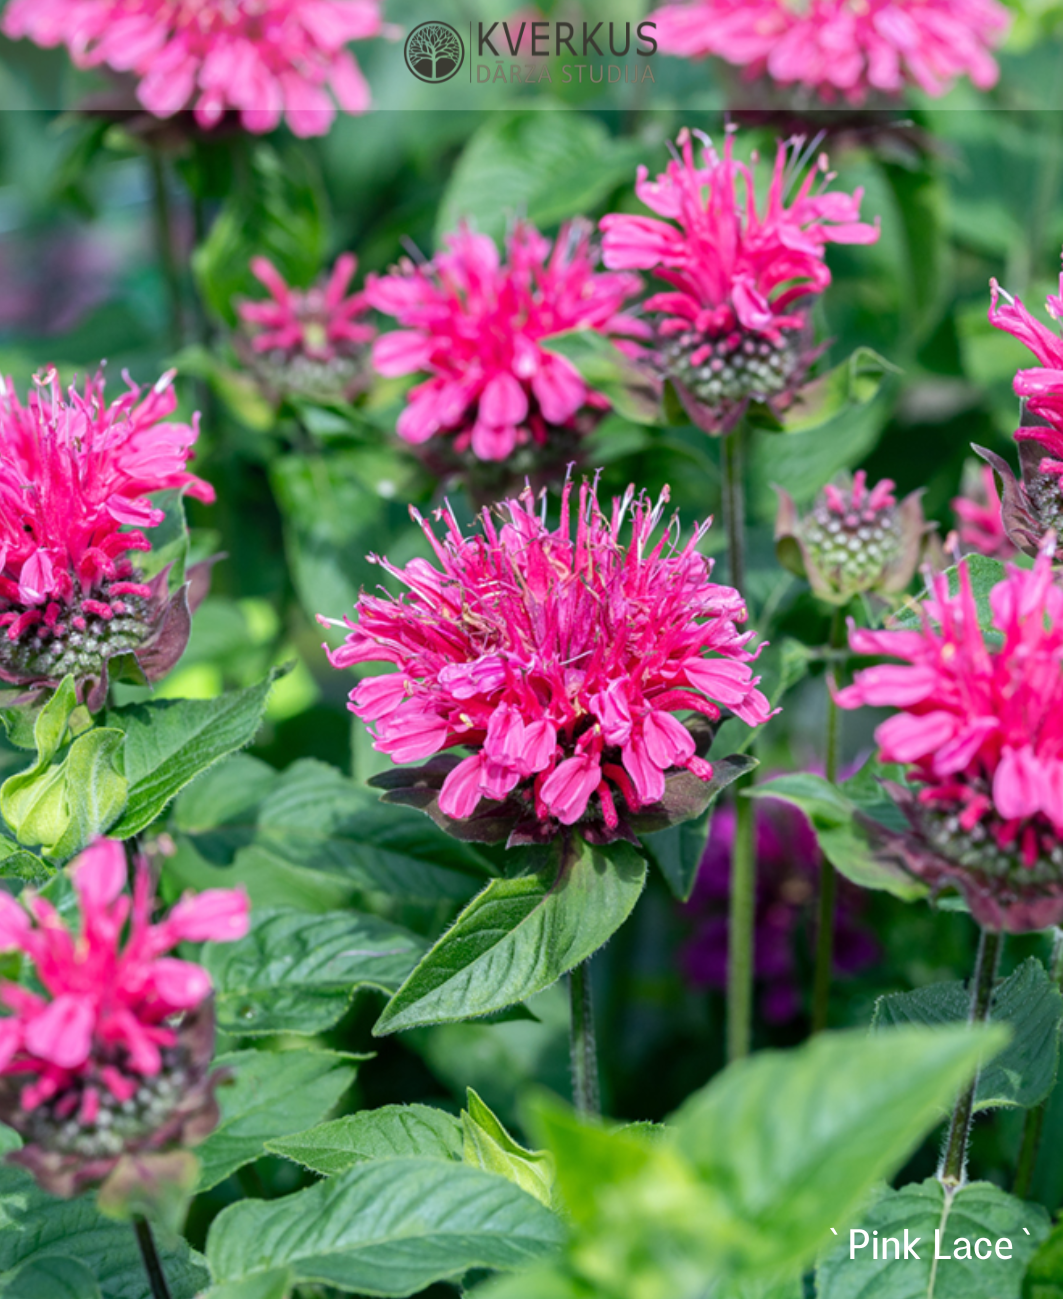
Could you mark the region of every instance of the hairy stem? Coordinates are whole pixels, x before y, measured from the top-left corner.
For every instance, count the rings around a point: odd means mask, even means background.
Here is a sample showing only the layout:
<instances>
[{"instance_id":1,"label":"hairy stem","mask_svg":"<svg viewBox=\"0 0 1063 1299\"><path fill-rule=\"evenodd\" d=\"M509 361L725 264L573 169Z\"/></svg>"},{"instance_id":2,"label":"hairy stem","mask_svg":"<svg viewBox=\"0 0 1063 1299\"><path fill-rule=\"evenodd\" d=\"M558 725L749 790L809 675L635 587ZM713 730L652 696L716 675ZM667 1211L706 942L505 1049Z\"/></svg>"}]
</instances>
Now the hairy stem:
<instances>
[{"instance_id":1,"label":"hairy stem","mask_svg":"<svg viewBox=\"0 0 1063 1299\"><path fill-rule=\"evenodd\" d=\"M1029 1196L1036 1167L1048 1099L1025 1114L1022 1143L1017 1164L1013 1192L1016 1197L1024 1199ZM1050 976L1057 986L1063 987L1063 928L1056 926L1053 931L1052 952L1050 967Z\"/></svg>"},{"instance_id":2,"label":"hairy stem","mask_svg":"<svg viewBox=\"0 0 1063 1299\"><path fill-rule=\"evenodd\" d=\"M184 337L184 315L180 269L175 248L171 201L164 159L157 150L150 150L148 156L151 173L156 242L169 302L169 344L175 351L182 346Z\"/></svg>"},{"instance_id":3,"label":"hairy stem","mask_svg":"<svg viewBox=\"0 0 1063 1299\"><path fill-rule=\"evenodd\" d=\"M828 1023L831 981L833 968L834 926L838 873L822 852L820 859L817 929L812 1002L812 1033L826 1029ZM840 743L840 711L836 705L828 673L827 690L827 712L824 759L826 779L832 783L837 779ZM840 648L844 641L845 618L843 607L834 610L831 626L829 647L832 652Z\"/></svg>"},{"instance_id":4,"label":"hairy stem","mask_svg":"<svg viewBox=\"0 0 1063 1299\"><path fill-rule=\"evenodd\" d=\"M973 1115L974 1098L978 1079L977 1073L961 1094L953 1112L944 1154L938 1173L938 1178L946 1188L956 1188L964 1183L968 1144ZM1003 945L1003 936L1001 932L982 929L980 938L974 975L971 982L968 1022L972 1024L983 1023L988 1019L997 970Z\"/></svg>"},{"instance_id":5,"label":"hairy stem","mask_svg":"<svg viewBox=\"0 0 1063 1299\"><path fill-rule=\"evenodd\" d=\"M752 777L745 777L735 783L735 825L731 862L727 986L727 1055L730 1062L750 1054L753 1004L756 863L753 801L742 794L752 782Z\"/></svg>"},{"instance_id":6,"label":"hairy stem","mask_svg":"<svg viewBox=\"0 0 1063 1299\"><path fill-rule=\"evenodd\" d=\"M744 423L740 423L731 433L722 439L722 475L723 509L728 542L729 576L730 584L744 594L745 578L745 509L744 486L744 458L746 431Z\"/></svg>"},{"instance_id":7,"label":"hairy stem","mask_svg":"<svg viewBox=\"0 0 1063 1299\"><path fill-rule=\"evenodd\" d=\"M574 1104L580 1114L595 1116L601 1113L599 1078L592 995L589 973L589 961L584 961L569 973L570 1006L570 1053Z\"/></svg>"},{"instance_id":8,"label":"hairy stem","mask_svg":"<svg viewBox=\"0 0 1063 1299\"><path fill-rule=\"evenodd\" d=\"M172 1299L169 1290L150 1226L146 1218L138 1215L133 1218L133 1225L146 1273L148 1277L153 1299Z\"/></svg>"}]
</instances>

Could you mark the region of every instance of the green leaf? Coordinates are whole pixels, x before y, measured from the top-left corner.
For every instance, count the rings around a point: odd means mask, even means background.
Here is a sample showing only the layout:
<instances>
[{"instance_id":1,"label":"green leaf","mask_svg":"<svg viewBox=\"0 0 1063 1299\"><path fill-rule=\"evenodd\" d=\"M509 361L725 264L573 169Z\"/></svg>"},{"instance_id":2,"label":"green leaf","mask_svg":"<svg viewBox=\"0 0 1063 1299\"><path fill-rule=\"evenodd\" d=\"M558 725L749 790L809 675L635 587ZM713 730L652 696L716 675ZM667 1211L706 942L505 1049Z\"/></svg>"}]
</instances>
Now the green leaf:
<instances>
[{"instance_id":1,"label":"green leaf","mask_svg":"<svg viewBox=\"0 0 1063 1299\"><path fill-rule=\"evenodd\" d=\"M892 1175L941 1117L986 1052L1006 1042L1006 1030L997 1027L933 1030L911 1028L868 1036L858 1032L821 1034L794 1052L767 1051L731 1066L685 1103L670 1124L676 1149L696 1167L702 1179L725 1190L730 1211L754 1230L743 1251L736 1246L735 1264L740 1268L766 1271L805 1264L833 1226L840 1226L877 1182Z\"/></svg>"},{"instance_id":2,"label":"green leaf","mask_svg":"<svg viewBox=\"0 0 1063 1299\"><path fill-rule=\"evenodd\" d=\"M581 113L529 113L492 115L471 137L450 175L449 183L438 208L435 229L436 245L463 220L500 241L515 211L522 211L530 221L541 229L577 215L585 215L610 195L611 189L630 181L645 149L641 142L614 140L600 122Z\"/></svg>"},{"instance_id":3,"label":"green leaf","mask_svg":"<svg viewBox=\"0 0 1063 1299\"><path fill-rule=\"evenodd\" d=\"M62 860L73 855L111 825L126 804L128 785L117 763L124 737L118 729L93 727L84 710L78 709L73 678L67 676L37 716L33 728L38 757L31 767L8 778L0 788L0 814L21 844L42 849L45 854ZM14 863L15 869L32 869L27 862ZM60 759L59 755L69 734L71 741Z\"/></svg>"},{"instance_id":4,"label":"green leaf","mask_svg":"<svg viewBox=\"0 0 1063 1299\"><path fill-rule=\"evenodd\" d=\"M553 1253L563 1240L563 1229L556 1217L530 1196L506 1180L469 1167L428 1159L397 1159L365 1164L301 1192L267 1202L245 1201L224 1209L211 1226L205 1250L216 1282L228 1282L287 1265L296 1283L329 1285L366 1295L401 1296L414 1293L436 1281L457 1278L474 1266L505 1270L525 1267Z\"/></svg>"},{"instance_id":5,"label":"green leaf","mask_svg":"<svg viewBox=\"0 0 1063 1299\"><path fill-rule=\"evenodd\" d=\"M904 900L912 900L927 896L928 887L897 866L876 856L866 826L856 817L857 805L837 786L814 773L795 773L775 778L755 786L748 795L755 798L777 798L798 808L809 818L821 849L834 867L847 878L864 888L886 891Z\"/></svg>"},{"instance_id":6,"label":"green leaf","mask_svg":"<svg viewBox=\"0 0 1063 1299\"><path fill-rule=\"evenodd\" d=\"M512 879L495 879L467 906L390 1001L373 1031L377 1036L424 1024L448 1022L487 1014L522 1001L551 984L598 949L616 931L632 911L645 883L646 862L630 845L620 841L603 850L573 836L562 850L560 839L549 863L535 873Z\"/></svg>"},{"instance_id":7,"label":"green leaf","mask_svg":"<svg viewBox=\"0 0 1063 1299\"><path fill-rule=\"evenodd\" d=\"M1031 1107L1043 1101L1052 1089L1058 1065L1060 1027L1063 1022L1063 995L1048 976L1040 961L1031 956L995 988L990 1010L991 1022L1008 1024L1012 1037L1006 1047L980 1070L976 1094L976 1108L1011 1107ZM872 1024L874 1031L899 1025L916 1024L934 1026L967 1022L970 994L962 981L937 983L906 993L888 994L878 999Z\"/></svg>"},{"instance_id":8,"label":"green leaf","mask_svg":"<svg viewBox=\"0 0 1063 1299\"><path fill-rule=\"evenodd\" d=\"M646 836L642 844L660 870L673 894L681 902L689 901L709 836L712 811L711 807L698 818L682 822L665 830Z\"/></svg>"},{"instance_id":9,"label":"green leaf","mask_svg":"<svg viewBox=\"0 0 1063 1299\"><path fill-rule=\"evenodd\" d=\"M409 1157L430 1158L461 1162L463 1157L463 1129L459 1119L445 1111L421 1104L389 1105L336 1119L290 1136L268 1142L267 1149L325 1176L337 1176L360 1164L376 1160Z\"/></svg>"},{"instance_id":10,"label":"green leaf","mask_svg":"<svg viewBox=\"0 0 1063 1299\"><path fill-rule=\"evenodd\" d=\"M824 427L840 419L850 419L855 410L874 401L888 376L899 376L903 371L870 348L862 346L856 348L851 355L828 372L805 386L797 399L781 417L773 417L775 430L793 435L818 433Z\"/></svg>"},{"instance_id":11,"label":"green leaf","mask_svg":"<svg viewBox=\"0 0 1063 1299\"><path fill-rule=\"evenodd\" d=\"M1049 1231L1049 1217L1040 1205L1026 1204L987 1182L972 1182L950 1193L934 1177L921 1183L886 1191L856 1227L839 1221L838 1228L842 1239L817 1268L817 1295L823 1299L1019 1299L1025 1266ZM881 1255L883 1239L898 1239L903 1249L905 1229L918 1256L898 1263L892 1259L872 1258L873 1248L859 1249L851 1259L852 1231L878 1231ZM974 1246L979 1239L990 1240L991 1258L980 1260L974 1257ZM1004 1237L1012 1246L1009 1260L996 1257L995 1242ZM935 1233L941 1231L940 1259L935 1260ZM970 1250L970 1259L957 1258L957 1247L960 1253ZM961 1238L968 1240L969 1246L956 1245Z\"/></svg>"},{"instance_id":12,"label":"green leaf","mask_svg":"<svg viewBox=\"0 0 1063 1299\"><path fill-rule=\"evenodd\" d=\"M1026 1271L1023 1286L1023 1299L1059 1299L1063 1294L1063 1223L1057 1223L1037 1250Z\"/></svg>"},{"instance_id":13,"label":"green leaf","mask_svg":"<svg viewBox=\"0 0 1063 1299\"><path fill-rule=\"evenodd\" d=\"M325 253L324 196L314 168L313 155L294 145L282 152L266 142L256 142L238 159L237 178L204 243L193 253L192 264L198 286L212 311L229 325L236 324L236 302L242 297L263 298L266 291L249 270L250 259L257 254L268 257L290 284L307 285L320 269Z\"/></svg>"},{"instance_id":14,"label":"green leaf","mask_svg":"<svg viewBox=\"0 0 1063 1299\"><path fill-rule=\"evenodd\" d=\"M1005 566L1001 561L979 554L969 554L961 562L967 569L977 610L979 627L985 633L998 637L1000 633L993 627L989 596L994 586L1004 580L1006 573ZM887 626L891 628L916 629L922 627L921 604L931 593L925 588L919 594L906 604L888 620ZM959 565L953 565L945 571L951 596L959 592Z\"/></svg>"},{"instance_id":15,"label":"green leaf","mask_svg":"<svg viewBox=\"0 0 1063 1299\"><path fill-rule=\"evenodd\" d=\"M494 873L490 864L475 848L452 841L424 818L403 809L385 807L334 768L314 759L299 759L286 770L260 813L253 843L238 854L238 863L281 862L294 867L336 874L366 894L412 902L465 901L485 876Z\"/></svg>"},{"instance_id":16,"label":"green leaf","mask_svg":"<svg viewBox=\"0 0 1063 1299\"><path fill-rule=\"evenodd\" d=\"M289 1299L294 1281L291 1269L283 1267L265 1272L260 1272L242 1280L224 1283L210 1288L200 1299Z\"/></svg>"},{"instance_id":17,"label":"green leaf","mask_svg":"<svg viewBox=\"0 0 1063 1299\"><path fill-rule=\"evenodd\" d=\"M28 883L38 884L52 877L53 870L40 858L21 848L13 841L5 837L0 837L0 877L22 880Z\"/></svg>"},{"instance_id":18,"label":"green leaf","mask_svg":"<svg viewBox=\"0 0 1063 1299\"><path fill-rule=\"evenodd\" d=\"M178 795L173 805L171 823L174 829L188 835L201 857L215 865L230 865L237 850L252 841L260 805L282 779L281 774L268 764L245 753L234 753L198 777Z\"/></svg>"},{"instance_id":19,"label":"green leaf","mask_svg":"<svg viewBox=\"0 0 1063 1299\"><path fill-rule=\"evenodd\" d=\"M218 1027L236 1035L280 1033L316 1034L331 1028L343 1015L357 989L368 986L392 994L412 970L428 945L424 938L372 915L344 911L315 915L286 909L254 912L250 934L237 942L205 944L200 960L213 979Z\"/></svg>"},{"instance_id":20,"label":"green leaf","mask_svg":"<svg viewBox=\"0 0 1063 1299\"><path fill-rule=\"evenodd\" d=\"M652 425L660 423L660 404L649 386L646 374L609 339L602 334L591 330L570 330L549 336L541 340L541 348L569 360L589 387L609 398L613 408L618 414L635 423Z\"/></svg>"},{"instance_id":21,"label":"green leaf","mask_svg":"<svg viewBox=\"0 0 1063 1299\"><path fill-rule=\"evenodd\" d=\"M528 1150L515 1141L498 1119L473 1089L467 1090L467 1108L461 1115L464 1163L504 1177L513 1182L548 1207L554 1207L554 1162L549 1152Z\"/></svg>"},{"instance_id":22,"label":"green leaf","mask_svg":"<svg viewBox=\"0 0 1063 1299\"><path fill-rule=\"evenodd\" d=\"M26 1299L62 1299L61 1289L40 1289L50 1270L73 1259L94 1278L105 1299L145 1299L147 1288L140 1251L129 1225L104 1218L88 1195L65 1201L39 1190L29 1174L14 1166L0 1163L0 1293ZM160 1234L157 1244L173 1299L193 1299L209 1281L205 1269L183 1240L168 1240ZM27 1284L37 1284L37 1290L18 1290L20 1277L32 1266ZM76 1291L77 1299L90 1299L92 1293ZM64 1270L67 1281L77 1274L68 1267Z\"/></svg>"},{"instance_id":23,"label":"green leaf","mask_svg":"<svg viewBox=\"0 0 1063 1299\"><path fill-rule=\"evenodd\" d=\"M253 687L229 692L214 699L160 700L108 710L107 722L125 733L125 774L129 784L129 799L124 814L110 832L115 838L128 838L149 826L178 792L219 759L251 742L259 726L274 678L274 673Z\"/></svg>"},{"instance_id":24,"label":"green leaf","mask_svg":"<svg viewBox=\"0 0 1063 1299\"><path fill-rule=\"evenodd\" d=\"M251 1050L223 1055L216 1060L217 1067L232 1070L232 1083L220 1086L217 1093L221 1112L219 1125L195 1150L202 1166L197 1190L207 1191L241 1167L263 1155L266 1142L298 1132L321 1120L336 1104L355 1076L355 1057L336 1053L302 1049L277 1053Z\"/></svg>"},{"instance_id":25,"label":"green leaf","mask_svg":"<svg viewBox=\"0 0 1063 1299\"><path fill-rule=\"evenodd\" d=\"M34 1260L21 1269L3 1291L4 1299L104 1299L93 1275L84 1265L73 1258L59 1255Z\"/></svg>"}]
</instances>

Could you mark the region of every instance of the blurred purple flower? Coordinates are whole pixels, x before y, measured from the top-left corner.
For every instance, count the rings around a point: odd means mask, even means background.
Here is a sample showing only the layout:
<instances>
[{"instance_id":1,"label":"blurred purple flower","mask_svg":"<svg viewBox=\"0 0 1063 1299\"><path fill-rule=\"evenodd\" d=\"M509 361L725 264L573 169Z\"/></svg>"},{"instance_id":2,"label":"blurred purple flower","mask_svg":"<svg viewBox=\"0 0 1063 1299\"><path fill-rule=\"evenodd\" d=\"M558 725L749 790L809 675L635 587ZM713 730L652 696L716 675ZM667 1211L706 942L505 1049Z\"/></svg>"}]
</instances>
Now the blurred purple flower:
<instances>
[{"instance_id":1,"label":"blurred purple flower","mask_svg":"<svg viewBox=\"0 0 1063 1299\"><path fill-rule=\"evenodd\" d=\"M819 854L814 833L807 819L796 809L773 799L756 804L757 872L754 961L760 1012L766 1021L777 1024L794 1019L802 1010L799 946L802 927L814 927L813 907L818 888ZM735 815L733 805L717 809L692 896L682 910L692 923L692 933L682 949L681 962L686 979L692 985L723 990L726 986L728 951L728 912ZM879 945L859 920L864 900L858 889L839 878L835 925L834 961L836 975L852 975L876 961Z\"/></svg>"}]
</instances>

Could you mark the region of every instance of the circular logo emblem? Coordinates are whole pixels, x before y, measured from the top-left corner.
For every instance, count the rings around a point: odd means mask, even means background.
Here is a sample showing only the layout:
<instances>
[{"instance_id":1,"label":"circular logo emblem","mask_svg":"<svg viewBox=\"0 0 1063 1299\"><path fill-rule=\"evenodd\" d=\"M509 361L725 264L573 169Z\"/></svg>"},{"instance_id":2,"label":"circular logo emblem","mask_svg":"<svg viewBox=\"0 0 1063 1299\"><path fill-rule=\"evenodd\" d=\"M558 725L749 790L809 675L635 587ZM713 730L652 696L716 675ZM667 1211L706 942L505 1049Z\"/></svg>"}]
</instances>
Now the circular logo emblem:
<instances>
[{"instance_id":1,"label":"circular logo emblem","mask_svg":"<svg viewBox=\"0 0 1063 1299\"><path fill-rule=\"evenodd\" d=\"M431 83L442 83L453 77L462 66L465 55L464 43L458 31L447 23L435 21L428 21L420 24L411 30L405 41L404 56L408 69L420 80Z\"/></svg>"}]
</instances>

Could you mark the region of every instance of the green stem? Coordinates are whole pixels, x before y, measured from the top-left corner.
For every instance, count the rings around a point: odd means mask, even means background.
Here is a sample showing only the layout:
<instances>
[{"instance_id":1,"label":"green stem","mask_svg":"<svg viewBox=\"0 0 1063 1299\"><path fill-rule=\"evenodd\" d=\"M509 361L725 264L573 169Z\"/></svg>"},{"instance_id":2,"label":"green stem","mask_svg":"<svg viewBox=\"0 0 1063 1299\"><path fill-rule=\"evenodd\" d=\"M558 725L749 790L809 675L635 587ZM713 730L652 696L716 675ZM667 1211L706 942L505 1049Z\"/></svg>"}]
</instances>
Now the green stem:
<instances>
[{"instance_id":1,"label":"green stem","mask_svg":"<svg viewBox=\"0 0 1063 1299\"><path fill-rule=\"evenodd\" d=\"M977 1073L960 1096L953 1112L944 1155L937 1176L947 1189L955 1189L964 1183L968 1143L973 1115L974 1099L978 1078ZM975 970L971 983L968 1023L973 1024L983 1023L988 1019L997 970L1003 945L1003 936L1001 932L982 929L980 938Z\"/></svg>"},{"instance_id":2,"label":"green stem","mask_svg":"<svg viewBox=\"0 0 1063 1299\"><path fill-rule=\"evenodd\" d=\"M823 1030L828 1026L831 981L833 968L834 926L837 886L837 873L825 855L820 853L820 864L817 933L813 985L811 1029L814 1034ZM837 778L840 742L840 713L828 681L825 747L825 776L833 784ZM829 646L831 651L837 650L843 644L845 621L843 607L836 607L832 618Z\"/></svg>"},{"instance_id":3,"label":"green stem","mask_svg":"<svg viewBox=\"0 0 1063 1299\"><path fill-rule=\"evenodd\" d=\"M174 246L174 236L170 197L164 160L157 150L151 150L148 154L152 183L156 244L166 286L169 303L169 324L170 346L176 351L183 344L183 306L180 270Z\"/></svg>"},{"instance_id":4,"label":"green stem","mask_svg":"<svg viewBox=\"0 0 1063 1299\"><path fill-rule=\"evenodd\" d=\"M1022 1143L1017 1164L1013 1193L1018 1198L1025 1199L1029 1196L1036 1167L1044 1123L1047 1100L1036 1107L1027 1111L1025 1116ZM1050 975L1057 986L1063 987L1063 928L1056 926L1053 931L1053 938Z\"/></svg>"},{"instance_id":5,"label":"green stem","mask_svg":"<svg viewBox=\"0 0 1063 1299\"><path fill-rule=\"evenodd\" d=\"M745 580L745 511L744 488L744 456L746 431L744 423L740 423L730 434L723 438L722 453L722 474L723 508L728 543L729 573L730 584L744 594Z\"/></svg>"},{"instance_id":6,"label":"green stem","mask_svg":"<svg viewBox=\"0 0 1063 1299\"><path fill-rule=\"evenodd\" d=\"M735 783L735 825L731 861L727 987L727 1052L729 1061L735 1061L749 1054L751 1043L754 978L754 948L756 871L754 809L752 800L742 795L752 782L749 776Z\"/></svg>"},{"instance_id":7,"label":"green stem","mask_svg":"<svg viewBox=\"0 0 1063 1299\"><path fill-rule=\"evenodd\" d=\"M573 1097L576 1110L583 1115L596 1116L601 1113L599 1078L592 995L589 973L589 961L584 961L569 973L570 1003L570 1051Z\"/></svg>"},{"instance_id":8,"label":"green stem","mask_svg":"<svg viewBox=\"0 0 1063 1299\"><path fill-rule=\"evenodd\" d=\"M138 1215L133 1217L133 1225L146 1273L148 1277L153 1299L171 1299L170 1293L149 1222L142 1216Z\"/></svg>"}]
</instances>

